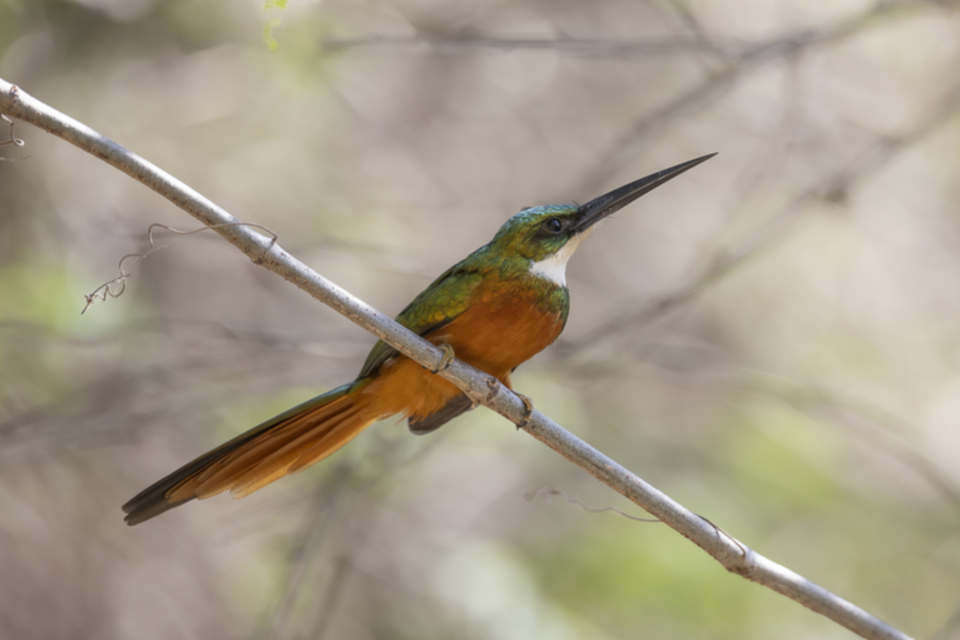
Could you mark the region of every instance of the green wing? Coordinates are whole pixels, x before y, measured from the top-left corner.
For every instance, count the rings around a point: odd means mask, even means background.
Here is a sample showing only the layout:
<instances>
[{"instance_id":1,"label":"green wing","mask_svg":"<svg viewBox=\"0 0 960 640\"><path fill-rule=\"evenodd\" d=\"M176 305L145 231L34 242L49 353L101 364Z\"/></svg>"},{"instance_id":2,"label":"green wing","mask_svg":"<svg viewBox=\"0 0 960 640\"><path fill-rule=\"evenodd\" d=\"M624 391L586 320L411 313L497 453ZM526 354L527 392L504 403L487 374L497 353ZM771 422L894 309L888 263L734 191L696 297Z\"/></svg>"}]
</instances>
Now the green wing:
<instances>
[{"instance_id":1,"label":"green wing","mask_svg":"<svg viewBox=\"0 0 960 640\"><path fill-rule=\"evenodd\" d=\"M482 274L475 268L469 264L468 259L452 267L438 278L414 299L396 318L401 325L422 336L449 323L464 311L474 289L479 285L483 278ZM398 352L382 341L378 341L369 354L357 379L366 377L376 372L385 361Z\"/></svg>"}]
</instances>

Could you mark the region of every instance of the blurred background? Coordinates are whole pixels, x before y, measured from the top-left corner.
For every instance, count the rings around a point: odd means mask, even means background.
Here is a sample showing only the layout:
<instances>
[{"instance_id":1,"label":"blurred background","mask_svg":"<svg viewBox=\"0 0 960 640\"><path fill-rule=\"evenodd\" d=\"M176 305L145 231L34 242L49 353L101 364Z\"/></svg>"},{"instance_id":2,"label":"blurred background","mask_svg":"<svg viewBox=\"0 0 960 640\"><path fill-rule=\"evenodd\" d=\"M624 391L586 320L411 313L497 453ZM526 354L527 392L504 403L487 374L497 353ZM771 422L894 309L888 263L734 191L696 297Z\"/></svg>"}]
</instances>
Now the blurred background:
<instances>
[{"instance_id":1,"label":"blurred background","mask_svg":"<svg viewBox=\"0 0 960 640\"><path fill-rule=\"evenodd\" d=\"M516 372L514 384L552 418L752 547L919 638L960 639L960 78L960 21L955 2L754 0L413 0L297 2L269 7L260 0L0 0L0 76L159 165L244 220L268 225L294 255L382 311L395 314L439 273L490 239L504 220L524 206L585 200L662 168L714 151L720 155L616 215L578 253L567 270L573 309L563 338ZM58 139L20 123L13 132L27 144L0 149L0 638L413 639L850 638L852 634L775 593L736 577L667 527L584 510L564 499L644 513L493 413L479 408L428 437L414 437L396 420L377 424L329 460L238 502L223 496L181 508L133 529L123 525L120 505L148 484L236 433L357 375L373 337L249 260L211 232L185 237L156 232L161 249L133 268L122 296L84 309L84 296L115 276L121 256L145 250L152 222L192 230L198 223L150 190Z\"/></svg>"}]
</instances>

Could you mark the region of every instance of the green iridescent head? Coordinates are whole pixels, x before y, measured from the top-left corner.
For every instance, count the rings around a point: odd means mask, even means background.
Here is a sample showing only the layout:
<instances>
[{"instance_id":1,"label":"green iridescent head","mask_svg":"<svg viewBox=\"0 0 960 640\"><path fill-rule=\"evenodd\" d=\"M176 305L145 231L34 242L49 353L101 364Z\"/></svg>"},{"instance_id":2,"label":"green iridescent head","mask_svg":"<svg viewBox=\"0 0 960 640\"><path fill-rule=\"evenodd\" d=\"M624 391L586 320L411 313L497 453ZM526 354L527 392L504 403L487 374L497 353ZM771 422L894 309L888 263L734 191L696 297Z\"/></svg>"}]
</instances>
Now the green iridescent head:
<instances>
[{"instance_id":1,"label":"green iridescent head","mask_svg":"<svg viewBox=\"0 0 960 640\"><path fill-rule=\"evenodd\" d=\"M496 234L490 245L501 255L524 257L536 262L544 259L560 251L573 236L571 232L578 215L579 208L575 205L548 205L524 209L506 221Z\"/></svg>"},{"instance_id":2,"label":"green iridescent head","mask_svg":"<svg viewBox=\"0 0 960 640\"><path fill-rule=\"evenodd\" d=\"M528 208L510 218L500 229L489 246L499 255L506 257L520 257L528 259L534 264L533 271L537 272L536 265L541 264L545 275L558 282L562 280L563 268L569 258L580 244L593 230L593 225L654 189L717 154L710 154L661 171L626 185L601 196L583 205L551 205Z\"/></svg>"}]
</instances>

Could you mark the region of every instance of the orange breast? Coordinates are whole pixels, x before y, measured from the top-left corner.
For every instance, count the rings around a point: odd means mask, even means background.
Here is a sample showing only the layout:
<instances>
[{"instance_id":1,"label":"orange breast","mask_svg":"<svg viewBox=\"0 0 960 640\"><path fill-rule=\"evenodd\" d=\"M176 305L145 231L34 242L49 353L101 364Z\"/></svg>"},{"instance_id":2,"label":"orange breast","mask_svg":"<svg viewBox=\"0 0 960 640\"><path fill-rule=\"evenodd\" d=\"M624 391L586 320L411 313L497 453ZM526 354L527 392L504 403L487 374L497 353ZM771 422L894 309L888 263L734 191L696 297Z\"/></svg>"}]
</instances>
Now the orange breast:
<instances>
[{"instance_id":1,"label":"orange breast","mask_svg":"<svg viewBox=\"0 0 960 640\"><path fill-rule=\"evenodd\" d=\"M507 291L482 288L474 292L469 308L448 324L425 337L435 344L446 343L452 346L458 358L496 377L510 387L510 371L553 342L564 328L561 313L543 311L535 291ZM376 396L376 407L382 417L398 412L409 417L423 417L438 411L450 400L461 393L455 386L405 357L398 357L383 364L376 378L362 393Z\"/></svg>"},{"instance_id":2,"label":"orange breast","mask_svg":"<svg viewBox=\"0 0 960 640\"><path fill-rule=\"evenodd\" d=\"M499 378L508 375L510 371L542 350L556 339L562 330L563 323L559 313L543 312L534 292L505 295L479 291L468 309L450 323L427 337L431 342L438 343L445 342L451 345L457 353L457 357Z\"/></svg>"}]
</instances>

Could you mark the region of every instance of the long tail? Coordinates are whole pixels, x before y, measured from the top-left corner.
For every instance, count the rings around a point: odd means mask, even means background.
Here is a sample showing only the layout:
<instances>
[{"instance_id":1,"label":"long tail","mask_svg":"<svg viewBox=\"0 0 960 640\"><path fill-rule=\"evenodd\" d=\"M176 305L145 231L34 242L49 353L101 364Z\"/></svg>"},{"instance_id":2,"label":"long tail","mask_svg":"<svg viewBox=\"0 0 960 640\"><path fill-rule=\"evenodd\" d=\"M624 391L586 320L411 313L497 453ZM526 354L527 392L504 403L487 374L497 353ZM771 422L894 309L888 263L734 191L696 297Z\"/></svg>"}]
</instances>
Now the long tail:
<instances>
[{"instance_id":1,"label":"long tail","mask_svg":"<svg viewBox=\"0 0 960 640\"><path fill-rule=\"evenodd\" d=\"M196 459L147 488L124 505L125 521L131 527L196 498L203 499L228 490L237 498L245 496L286 475L302 470L338 450L379 417L370 406L370 395L359 393L368 381L360 380L340 387L297 406L242 434Z\"/></svg>"}]
</instances>

